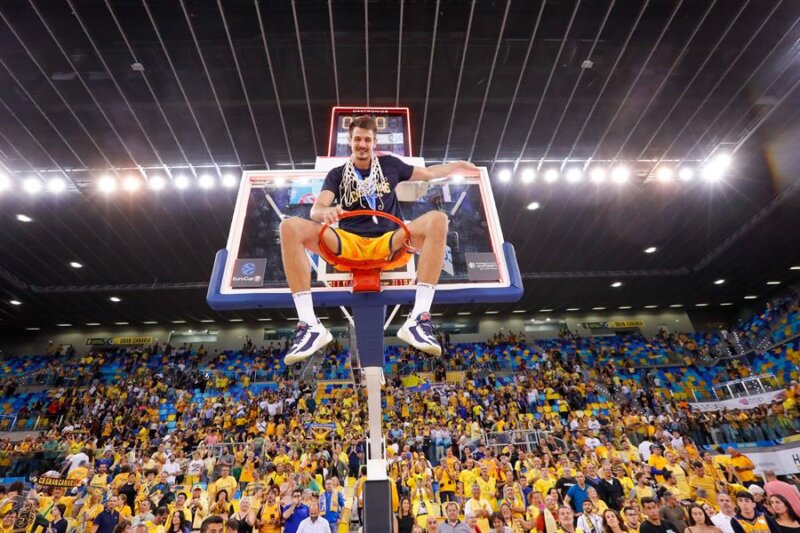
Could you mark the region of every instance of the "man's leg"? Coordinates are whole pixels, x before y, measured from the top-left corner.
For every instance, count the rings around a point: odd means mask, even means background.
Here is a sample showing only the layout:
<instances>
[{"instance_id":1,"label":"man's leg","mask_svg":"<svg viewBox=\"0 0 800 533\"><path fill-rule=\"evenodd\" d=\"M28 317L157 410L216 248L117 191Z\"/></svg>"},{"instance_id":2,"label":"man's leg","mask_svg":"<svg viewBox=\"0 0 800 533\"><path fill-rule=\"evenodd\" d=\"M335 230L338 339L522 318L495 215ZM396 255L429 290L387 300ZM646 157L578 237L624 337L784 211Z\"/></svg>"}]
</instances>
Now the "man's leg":
<instances>
[{"instance_id":1,"label":"man's leg","mask_svg":"<svg viewBox=\"0 0 800 533\"><path fill-rule=\"evenodd\" d=\"M280 231L282 260L287 281L293 296L300 323L293 343L284 358L287 365L302 361L332 341L332 336L319 322L314 313L312 295L310 290L311 272L306 250L319 253L318 241L320 225L310 220L293 217L281 222ZM338 251L338 239L333 230L329 229L324 236L326 245L333 250Z\"/></svg>"},{"instance_id":2,"label":"man's leg","mask_svg":"<svg viewBox=\"0 0 800 533\"><path fill-rule=\"evenodd\" d=\"M421 351L437 356L441 355L441 347L434 336L430 315L430 308L443 264L448 226L447 216L444 212L432 211L407 224L411 237L411 245L419 251L419 262L417 268L417 276L415 305L406 322L397 333L399 337ZM404 246L405 233L396 231L391 241L392 251L396 251Z\"/></svg>"}]
</instances>

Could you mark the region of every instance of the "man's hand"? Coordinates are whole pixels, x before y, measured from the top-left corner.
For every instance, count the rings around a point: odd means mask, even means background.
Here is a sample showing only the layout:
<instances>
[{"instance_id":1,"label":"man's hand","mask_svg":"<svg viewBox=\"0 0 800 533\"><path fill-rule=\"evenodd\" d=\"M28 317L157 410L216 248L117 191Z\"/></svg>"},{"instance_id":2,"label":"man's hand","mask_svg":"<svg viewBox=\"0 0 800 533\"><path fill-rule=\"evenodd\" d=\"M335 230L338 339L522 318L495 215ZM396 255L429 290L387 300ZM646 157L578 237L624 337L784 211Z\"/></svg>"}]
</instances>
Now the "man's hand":
<instances>
[{"instance_id":1,"label":"man's hand","mask_svg":"<svg viewBox=\"0 0 800 533\"><path fill-rule=\"evenodd\" d=\"M341 205L336 205L319 209L319 214L320 222L324 224L333 224L337 222L342 214L344 214L344 211Z\"/></svg>"}]
</instances>

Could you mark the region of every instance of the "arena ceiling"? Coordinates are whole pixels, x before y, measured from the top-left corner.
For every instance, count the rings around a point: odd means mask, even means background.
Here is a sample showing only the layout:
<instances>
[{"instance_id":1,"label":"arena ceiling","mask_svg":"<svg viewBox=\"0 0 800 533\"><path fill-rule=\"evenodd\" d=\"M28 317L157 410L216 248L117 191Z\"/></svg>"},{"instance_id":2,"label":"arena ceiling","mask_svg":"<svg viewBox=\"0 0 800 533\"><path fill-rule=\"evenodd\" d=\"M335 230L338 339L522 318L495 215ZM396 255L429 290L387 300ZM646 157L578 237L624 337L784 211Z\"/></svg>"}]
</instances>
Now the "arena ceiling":
<instances>
[{"instance_id":1,"label":"arena ceiling","mask_svg":"<svg viewBox=\"0 0 800 533\"><path fill-rule=\"evenodd\" d=\"M481 307L502 312L654 306L743 304L745 295L764 296L777 287L765 283L797 280L800 261L800 156L797 151L800 69L800 3L793 1L720 0L378 1L213 1L9 0L0 4L0 170L17 184L28 176L66 178L68 190L59 195L11 190L0 194L0 323L4 328L51 327L58 323L160 322L289 317L292 311L215 313L205 305L205 287L216 251L225 245L236 192L223 189L102 194L95 187L102 174L139 177L237 173L243 169L309 168L325 148L330 108L335 105L402 105L411 107L414 148L430 163L468 158L493 170L515 169L513 181L493 186L507 240L515 243L526 286L525 300L518 305ZM636 173L628 185L520 181L522 169L599 162L634 162ZM662 182L653 175L660 161L694 164L722 152L733 154L733 165L721 181ZM466 306L438 310L454 316Z\"/></svg>"}]
</instances>

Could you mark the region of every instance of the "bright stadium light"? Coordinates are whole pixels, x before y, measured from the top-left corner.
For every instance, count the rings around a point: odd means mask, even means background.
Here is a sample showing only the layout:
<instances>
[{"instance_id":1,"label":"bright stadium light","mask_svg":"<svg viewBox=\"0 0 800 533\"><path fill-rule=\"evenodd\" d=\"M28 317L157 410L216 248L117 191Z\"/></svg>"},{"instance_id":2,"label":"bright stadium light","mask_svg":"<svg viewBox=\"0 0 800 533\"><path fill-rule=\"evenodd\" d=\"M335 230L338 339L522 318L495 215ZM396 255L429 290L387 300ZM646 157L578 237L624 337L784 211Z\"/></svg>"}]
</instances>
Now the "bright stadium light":
<instances>
[{"instance_id":1,"label":"bright stadium light","mask_svg":"<svg viewBox=\"0 0 800 533\"><path fill-rule=\"evenodd\" d=\"M209 174L204 174L199 177L198 183L200 188L208 190L209 189L213 189L215 185L215 181L213 176Z\"/></svg>"},{"instance_id":2,"label":"bright stadium light","mask_svg":"<svg viewBox=\"0 0 800 533\"><path fill-rule=\"evenodd\" d=\"M572 167L567 170L566 175L566 181L569 183L577 183L583 180L583 171L578 167Z\"/></svg>"},{"instance_id":3,"label":"bright stadium light","mask_svg":"<svg viewBox=\"0 0 800 533\"><path fill-rule=\"evenodd\" d=\"M644 253L649 254L655 253L657 251L657 247L653 246L651 246L645 249L644 248Z\"/></svg>"},{"instance_id":4,"label":"bright stadium light","mask_svg":"<svg viewBox=\"0 0 800 533\"><path fill-rule=\"evenodd\" d=\"M16 306L20 306L22 303L21 301L14 299L8 301L12 305Z\"/></svg>"},{"instance_id":5,"label":"bright stadium light","mask_svg":"<svg viewBox=\"0 0 800 533\"><path fill-rule=\"evenodd\" d=\"M694 169L687 166L683 166L679 171L679 177L682 181L686 182L691 181L694 177Z\"/></svg>"},{"instance_id":6,"label":"bright stadium light","mask_svg":"<svg viewBox=\"0 0 800 533\"><path fill-rule=\"evenodd\" d=\"M618 184L622 184L626 183L629 179L630 175L630 171L626 166L622 165L617 165L612 169L611 178L614 182Z\"/></svg>"},{"instance_id":7,"label":"bright stadium light","mask_svg":"<svg viewBox=\"0 0 800 533\"><path fill-rule=\"evenodd\" d=\"M532 211L536 210L540 208L540 206L539 202L530 202L526 207L526 209Z\"/></svg>"},{"instance_id":8,"label":"bright stadium light","mask_svg":"<svg viewBox=\"0 0 800 533\"><path fill-rule=\"evenodd\" d=\"M544 178L545 182L549 183L553 183L557 181L559 177L559 171L555 168L550 168L545 171Z\"/></svg>"},{"instance_id":9,"label":"bright stadium light","mask_svg":"<svg viewBox=\"0 0 800 533\"><path fill-rule=\"evenodd\" d=\"M141 186L141 182L139 178L135 176L127 176L123 181L123 189L128 192L134 192L138 190Z\"/></svg>"},{"instance_id":10,"label":"bright stadium light","mask_svg":"<svg viewBox=\"0 0 800 533\"><path fill-rule=\"evenodd\" d=\"M604 183L607 178L607 172L605 168L597 166L599 167L593 167L590 173L590 180L594 183Z\"/></svg>"},{"instance_id":11,"label":"bright stadium light","mask_svg":"<svg viewBox=\"0 0 800 533\"><path fill-rule=\"evenodd\" d=\"M30 216L23 214L16 214L16 219L21 222L28 223L33 221L33 220Z\"/></svg>"},{"instance_id":12,"label":"bright stadium light","mask_svg":"<svg viewBox=\"0 0 800 533\"><path fill-rule=\"evenodd\" d=\"M150 190L159 191L164 189L166 185L166 181L162 176L158 175L154 175L148 179L148 187Z\"/></svg>"},{"instance_id":13,"label":"bright stadium light","mask_svg":"<svg viewBox=\"0 0 800 533\"><path fill-rule=\"evenodd\" d=\"M238 184L239 180L235 175L229 173L222 176L222 183L223 187L228 188L233 188Z\"/></svg>"},{"instance_id":14,"label":"bright stadium light","mask_svg":"<svg viewBox=\"0 0 800 533\"><path fill-rule=\"evenodd\" d=\"M613 288L618 288L622 286L622 282L618 281L617 281L611 284L612 289Z\"/></svg>"},{"instance_id":15,"label":"bright stadium light","mask_svg":"<svg viewBox=\"0 0 800 533\"><path fill-rule=\"evenodd\" d=\"M703 178L710 182L715 182L720 180L731 165L732 159L730 155L725 153L718 154L704 165L703 170Z\"/></svg>"},{"instance_id":16,"label":"bright stadium light","mask_svg":"<svg viewBox=\"0 0 800 533\"><path fill-rule=\"evenodd\" d=\"M10 189L12 185L11 179L6 175L4 173L0 173L0 192L3 192Z\"/></svg>"},{"instance_id":17,"label":"bright stadium light","mask_svg":"<svg viewBox=\"0 0 800 533\"><path fill-rule=\"evenodd\" d=\"M100 191L106 193L110 193L115 191L117 187L117 182L115 178L107 175L100 178L98 183L98 187Z\"/></svg>"},{"instance_id":18,"label":"bright stadium light","mask_svg":"<svg viewBox=\"0 0 800 533\"><path fill-rule=\"evenodd\" d=\"M112 296L108 298L110 299L109 300L114 303L118 303L121 302L121 298L120 298L116 296Z\"/></svg>"},{"instance_id":19,"label":"bright stadium light","mask_svg":"<svg viewBox=\"0 0 800 533\"><path fill-rule=\"evenodd\" d=\"M714 281L715 286L716 285L720 285L724 284L726 280L724 279L718 279Z\"/></svg>"},{"instance_id":20,"label":"bright stadium light","mask_svg":"<svg viewBox=\"0 0 800 533\"><path fill-rule=\"evenodd\" d=\"M47 186L48 191L57 194L62 192L66 190L67 184L63 178L59 177L54 177L49 180Z\"/></svg>"},{"instance_id":21,"label":"bright stadium light","mask_svg":"<svg viewBox=\"0 0 800 533\"><path fill-rule=\"evenodd\" d=\"M73 261L69 263L69 266L75 269L79 269L83 267L84 266L80 263L75 261Z\"/></svg>"},{"instance_id":22,"label":"bright stadium light","mask_svg":"<svg viewBox=\"0 0 800 533\"><path fill-rule=\"evenodd\" d=\"M282 186L286 184L286 178L282 176L278 176L274 178L273 182L274 182L276 186Z\"/></svg>"},{"instance_id":23,"label":"bright stadium light","mask_svg":"<svg viewBox=\"0 0 800 533\"><path fill-rule=\"evenodd\" d=\"M512 176L512 172L509 168L504 168L499 171L498 176L499 181L503 183L507 183L511 181Z\"/></svg>"},{"instance_id":24,"label":"bright stadium light","mask_svg":"<svg viewBox=\"0 0 800 533\"><path fill-rule=\"evenodd\" d=\"M174 178L174 185L178 190L184 190L188 188L190 184L189 178L184 175L179 175Z\"/></svg>"},{"instance_id":25,"label":"bright stadium light","mask_svg":"<svg viewBox=\"0 0 800 533\"><path fill-rule=\"evenodd\" d=\"M660 181L672 181L674 178L674 171L671 167L667 166L661 166L657 169L656 176Z\"/></svg>"},{"instance_id":26,"label":"bright stadium light","mask_svg":"<svg viewBox=\"0 0 800 533\"><path fill-rule=\"evenodd\" d=\"M39 178L35 177L28 177L23 182L23 188L27 193L32 194L36 194L42 191L43 186L42 182Z\"/></svg>"},{"instance_id":27,"label":"bright stadium light","mask_svg":"<svg viewBox=\"0 0 800 533\"><path fill-rule=\"evenodd\" d=\"M529 167L524 169L522 173L522 183L531 183L535 181L536 176L536 172L534 168Z\"/></svg>"}]
</instances>

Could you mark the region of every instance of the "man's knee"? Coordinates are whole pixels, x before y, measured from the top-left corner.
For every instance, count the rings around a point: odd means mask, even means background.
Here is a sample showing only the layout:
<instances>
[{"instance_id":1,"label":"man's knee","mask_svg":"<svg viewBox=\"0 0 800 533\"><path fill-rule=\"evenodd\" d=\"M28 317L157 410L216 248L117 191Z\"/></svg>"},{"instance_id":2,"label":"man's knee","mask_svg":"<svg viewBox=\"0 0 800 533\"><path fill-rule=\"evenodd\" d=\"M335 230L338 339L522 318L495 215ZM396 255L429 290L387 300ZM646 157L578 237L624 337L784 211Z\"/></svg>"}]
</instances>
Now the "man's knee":
<instances>
[{"instance_id":1,"label":"man's knee","mask_svg":"<svg viewBox=\"0 0 800 533\"><path fill-rule=\"evenodd\" d=\"M442 211L432 211L424 215L428 218L427 225L431 231L442 231L446 232L449 224L449 220L447 214Z\"/></svg>"},{"instance_id":2,"label":"man's knee","mask_svg":"<svg viewBox=\"0 0 800 533\"><path fill-rule=\"evenodd\" d=\"M282 240L286 238L291 238L295 240L303 240L308 232L306 230L308 221L298 217L288 217L280 222L279 229Z\"/></svg>"}]
</instances>

